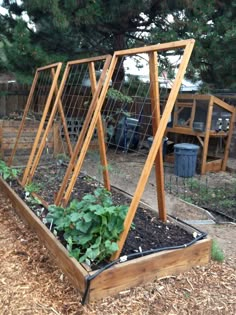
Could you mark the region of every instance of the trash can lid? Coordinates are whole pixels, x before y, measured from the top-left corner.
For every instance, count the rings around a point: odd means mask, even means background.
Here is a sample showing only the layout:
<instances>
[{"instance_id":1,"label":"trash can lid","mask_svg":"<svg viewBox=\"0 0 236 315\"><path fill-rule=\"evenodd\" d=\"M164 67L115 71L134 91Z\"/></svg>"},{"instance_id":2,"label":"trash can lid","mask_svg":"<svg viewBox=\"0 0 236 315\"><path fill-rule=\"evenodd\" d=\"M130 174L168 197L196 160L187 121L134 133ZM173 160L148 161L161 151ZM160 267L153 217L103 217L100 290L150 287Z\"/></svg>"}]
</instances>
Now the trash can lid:
<instances>
[{"instance_id":1,"label":"trash can lid","mask_svg":"<svg viewBox=\"0 0 236 315\"><path fill-rule=\"evenodd\" d=\"M199 146L194 144L186 143L178 143L180 144L176 144L175 143L174 148L182 149L193 150L198 150L199 148Z\"/></svg>"}]
</instances>

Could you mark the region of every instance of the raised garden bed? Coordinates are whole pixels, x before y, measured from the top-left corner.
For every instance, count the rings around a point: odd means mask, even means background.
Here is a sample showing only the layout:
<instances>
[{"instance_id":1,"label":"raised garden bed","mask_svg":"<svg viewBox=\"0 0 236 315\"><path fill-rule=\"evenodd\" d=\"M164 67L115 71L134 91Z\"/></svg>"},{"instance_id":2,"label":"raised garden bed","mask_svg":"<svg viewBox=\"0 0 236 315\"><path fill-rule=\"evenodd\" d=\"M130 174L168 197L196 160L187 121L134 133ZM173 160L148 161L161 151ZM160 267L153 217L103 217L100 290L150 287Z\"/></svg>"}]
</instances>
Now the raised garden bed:
<instances>
[{"instance_id":1,"label":"raised garden bed","mask_svg":"<svg viewBox=\"0 0 236 315\"><path fill-rule=\"evenodd\" d=\"M35 231L54 257L58 265L70 279L73 284L83 296L83 303L102 298L106 296L115 294L122 290L145 283L159 277L163 277L185 271L196 265L202 265L208 263L210 258L211 242L210 238L204 238L195 242L195 240L188 242L188 245L179 245L174 249L164 250L163 245L160 249L151 250L147 253L135 253L121 256L117 261L108 264L95 270L91 270L87 265L81 264L75 259L69 256L68 252L58 239L49 230L19 196L13 190L9 185L0 178L0 187L10 199L21 218L28 223L31 229ZM190 237L194 230L182 224L180 228L188 230ZM180 225L177 221L174 225Z\"/></svg>"}]
</instances>

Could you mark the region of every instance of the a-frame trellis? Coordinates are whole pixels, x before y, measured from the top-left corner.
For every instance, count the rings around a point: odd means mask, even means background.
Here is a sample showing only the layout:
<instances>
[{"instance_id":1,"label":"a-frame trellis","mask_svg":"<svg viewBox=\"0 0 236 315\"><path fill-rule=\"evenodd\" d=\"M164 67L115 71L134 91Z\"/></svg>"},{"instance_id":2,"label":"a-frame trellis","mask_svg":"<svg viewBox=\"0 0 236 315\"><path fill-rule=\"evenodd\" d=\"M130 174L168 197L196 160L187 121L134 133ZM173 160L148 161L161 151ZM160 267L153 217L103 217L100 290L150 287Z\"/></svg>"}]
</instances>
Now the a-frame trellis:
<instances>
[{"instance_id":1,"label":"a-frame trellis","mask_svg":"<svg viewBox=\"0 0 236 315\"><path fill-rule=\"evenodd\" d=\"M170 114L172 110L186 70L194 44L194 39L155 45L147 47L131 49L122 51L118 51L114 53L109 69L107 72L104 84L102 79L103 89L99 87L96 91L95 96L90 106L94 112L92 116L87 116L81 133L86 137L79 136L78 145L74 151L64 179L62 183L56 199L56 204L61 204L66 205L70 198L74 186L81 169L85 156L87 151L105 99L109 85L115 70L119 58L123 56L130 56L142 53L148 54L149 58L150 70L151 102L153 110L153 143L151 147L145 163L124 223L124 230L120 237L119 244L119 250L113 255L112 259L116 259L119 255L122 249L138 206L153 165L155 161L158 200L159 210L159 215L162 220L166 221L166 213L164 197L164 181L163 172L162 153L160 149ZM158 82L158 71L157 58L158 52L182 49L183 53L182 60L180 64L170 93L166 103L165 110L160 118L160 102Z\"/></svg>"},{"instance_id":2,"label":"a-frame trellis","mask_svg":"<svg viewBox=\"0 0 236 315\"><path fill-rule=\"evenodd\" d=\"M71 157L69 166L73 167L76 158L82 146L91 118L96 107L98 96L102 88L111 59L110 55L95 57L72 61L67 63L60 86L57 90L57 94L43 135L37 151L34 158L30 158L28 164L29 167L25 170L24 177L22 183L23 185L31 181L34 175L46 144L48 134L58 111L62 119L64 132L66 133L66 139L69 146L69 152ZM73 149L71 143L67 130L66 121L66 114L64 108L64 102L63 93L71 83L71 77L82 77L81 74L84 70L80 69L80 65L88 68L89 78L92 94L92 101L86 114L86 120L85 120L77 141ZM107 189L110 189L109 176L108 177L107 162L105 148L105 140L101 115L99 115L97 124L98 136L101 160L103 166L104 184ZM96 72L95 68L96 62L104 63L98 82L96 78ZM76 107L76 100L75 105Z\"/></svg>"},{"instance_id":3,"label":"a-frame trellis","mask_svg":"<svg viewBox=\"0 0 236 315\"><path fill-rule=\"evenodd\" d=\"M23 115L22 119L14 145L12 150L11 155L8 161L8 165L12 165L13 160L17 150L20 138L22 135L28 114L30 110L34 110L35 104L37 100L43 99L41 106L42 115L39 126L32 149L28 163L30 164L34 155L41 136L44 125L54 96L56 92L57 84L58 79L62 65L62 63L57 63L46 66L39 68L37 68L35 74L31 88L26 104Z\"/></svg>"}]
</instances>

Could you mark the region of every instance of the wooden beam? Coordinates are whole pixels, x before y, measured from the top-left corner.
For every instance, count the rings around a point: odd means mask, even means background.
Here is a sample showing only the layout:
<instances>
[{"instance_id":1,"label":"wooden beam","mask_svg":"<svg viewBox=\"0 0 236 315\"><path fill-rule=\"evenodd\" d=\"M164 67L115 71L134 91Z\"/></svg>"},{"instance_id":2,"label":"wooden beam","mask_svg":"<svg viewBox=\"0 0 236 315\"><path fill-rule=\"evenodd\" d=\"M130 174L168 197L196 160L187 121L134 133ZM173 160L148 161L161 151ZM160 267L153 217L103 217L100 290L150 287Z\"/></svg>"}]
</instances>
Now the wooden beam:
<instances>
[{"instance_id":1,"label":"wooden beam","mask_svg":"<svg viewBox=\"0 0 236 315\"><path fill-rule=\"evenodd\" d=\"M8 166L11 166L15 155L16 153L18 142L20 138L21 134L23 130L27 114L28 114L29 108L30 107L33 96L38 79L39 75L39 71L37 69L32 83L32 84L29 95L27 99L26 105L24 111L20 126L18 132L13 149L10 157L8 161Z\"/></svg>"},{"instance_id":2,"label":"wooden beam","mask_svg":"<svg viewBox=\"0 0 236 315\"><path fill-rule=\"evenodd\" d=\"M150 93L152 113L152 121L153 137L154 137L158 128L160 121L160 97L159 92L158 73L157 52L150 52L149 55L149 62L150 84ZM157 153L155 160L155 174L156 178L157 198L159 214L159 219L165 222L167 218L166 207L165 203L164 180L163 152L163 146L161 145Z\"/></svg>"},{"instance_id":3,"label":"wooden beam","mask_svg":"<svg viewBox=\"0 0 236 315\"><path fill-rule=\"evenodd\" d=\"M110 59L112 57L109 55L103 55L101 56L93 57L82 59L71 61L68 62L68 66L69 65L82 64L87 63L88 64L92 62L100 61L105 60L108 58Z\"/></svg>"},{"instance_id":4,"label":"wooden beam","mask_svg":"<svg viewBox=\"0 0 236 315\"><path fill-rule=\"evenodd\" d=\"M215 97L211 96L210 101L208 106L208 110L206 123L205 134L204 144L203 148L201 166L201 173L202 175L206 173L206 166L208 151L209 142L211 126L212 116L214 100L214 98Z\"/></svg>"},{"instance_id":5,"label":"wooden beam","mask_svg":"<svg viewBox=\"0 0 236 315\"><path fill-rule=\"evenodd\" d=\"M137 48L130 49L118 51L116 51L114 55L118 57L118 56L133 55L143 53L147 53L155 51L163 51L176 49L181 48L186 48L191 40L193 41L192 39L188 40L174 41L175 42L162 43L154 45L141 47Z\"/></svg>"},{"instance_id":6,"label":"wooden beam","mask_svg":"<svg viewBox=\"0 0 236 315\"><path fill-rule=\"evenodd\" d=\"M190 40L186 42L186 48L185 48L181 64L180 65L171 91L168 98L158 129L154 138L153 139L153 144L150 150L142 172L138 183L130 206L124 223L124 230L121 235L118 244L119 249L110 259L117 259L121 252L129 231L131 225L137 209L138 205L143 193L155 159L157 153L160 148L169 118L174 106L180 87L191 55L195 41L194 40Z\"/></svg>"},{"instance_id":7,"label":"wooden beam","mask_svg":"<svg viewBox=\"0 0 236 315\"><path fill-rule=\"evenodd\" d=\"M221 159L216 159L218 160L208 161L206 162L205 169L205 173L208 172L218 172L222 170L222 166L223 160Z\"/></svg>"},{"instance_id":8,"label":"wooden beam","mask_svg":"<svg viewBox=\"0 0 236 315\"><path fill-rule=\"evenodd\" d=\"M197 138L200 143L203 148L204 146L204 142L199 135L198 137L197 135Z\"/></svg>"},{"instance_id":9,"label":"wooden beam","mask_svg":"<svg viewBox=\"0 0 236 315\"><path fill-rule=\"evenodd\" d=\"M231 116L230 121L228 135L226 142L224 153L224 156L222 166L222 170L225 171L227 166L227 162L229 154L230 149L230 145L233 133L234 125L236 114L236 108L234 108L234 110Z\"/></svg>"},{"instance_id":10,"label":"wooden beam","mask_svg":"<svg viewBox=\"0 0 236 315\"><path fill-rule=\"evenodd\" d=\"M72 156L73 149L72 148L72 147L68 130L68 128L66 120L64 113L62 101L60 96L58 103L58 109L61 119L64 130L65 137L68 149L69 155ZM55 93L55 99L59 91L58 86L58 84L56 84ZM52 75L53 79L55 75L55 72L53 68L52 70Z\"/></svg>"},{"instance_id":11,"label":"wooden beam","mask_svg":"<svg viewBox=\"0 0 236 315\"><path fill-rule=\"evenodd\" d=\"M189 126L192 130L193 128L193 123L195 118L196 108L196 99L193 100L193 101L191 113L190 122Z\"/></svg>"},{"instance_id":12,"label":"wooden beam","mask_svg":"<svg viewBox=\"0 0 236 315\"><path fill-rule=\"evenodd\" d=\"M102 118L101 112L98 117L97 129L98 133L99 149L100 153L100 157L102 169L104 183L104 187L108 190L110 191L111 187L109 177L108 166L106 154L105 137ZM92 91L92 95L94 95L96 91L96 86L97 84L96 79L96 75L95 71L94 62L90 62L88 66L89 66L89 71L91 86Z\"/></svg>"},{"instance_id":13,"label":"wooden beam","mask_svg":"<svg viewBox=\"0 0 236 315\"><path fill-rule=\"evenodd\" d=\"M219 106L229 112L232 113L234 112L234 106L230 105L218 98L214 96L214 104L218 105Z\"/></svg>"},{"instance_id":14,"label":"wooden beam","mask_svg":"<svg viewBox=\"0 0 236 315\"><path fill-rule=\"evenodd\" d=\"M179 94L177 99L180 100L194 100L192 99L199 100L207 100L209 101L211 97L211 95L193 94Z\"/></svg>"},{"instance_id":15,"label":"wooden beam","mask_svg":"<svg viewBox=\"0 0 236 315\"><path fill-rule=\"evenodd\" d=\"M147 282L156 279L178 274L188 270L197 265L205 265L210 261L211 243L211 239L205 239L187 248L162 252L150 255L129 261L122 264L118 264L104 271L94 279L91 281L89 299L90 302L106 297L108 295L113 295L118 293L131 287L137 286Z\"/></svg>"},{"instance_id":16,"label":"wooden beam","mask_svg":"<svg viewBox=\"0 0 236 315\"><path fill-rule=\"evenodd\" d=\"M54 122L53 127L53 155L55 156L63 152L60 152L61 144L60 137L61 139L60 135L60 131L59 124L56 122Z\"/></svg>"},{"instance_id":17,"label":"wooden beam","mask_svg":"<svg viewBox=\"0 0 236 315\"><path fill-rule=\"evenodd\" d=\"M188 102L185 103L185 102L182 103L178 101L176 102L179 109L180 108L192 108L193 106L193 102L186 103Z\"/></svg>"},{"instance_id":18,"label":"wooden beam","mask_svg":"<svg viewBox=\"0 0 236 315\"><path fill-rule=\"evenodd\" d=\"M167 132L181 134L190 135L198 137L199 136L201 137L205 137L206 136L206 132L201 132L195 131L190 129L190 127L186 127L180 126L182 127L177 126L175 127L169 127L167 128ZM227 132L221 131L222 132L211 131L209 132L210 136L215 138L222 137L227 137Z\"/></svg>"},{"instance_id":19,"label":"wooden beam","mask_svg":"<svg viewBox=\"0 0 236 315\"><path fill-rule=\"evenodd\" d=\"M55 68L56 67L60 64L61 64L63 63L60 62L56 63L45 66L39 68L36 70L40 72L41 71L43 71L49 69Z\"/></svg>"}]
</instances>

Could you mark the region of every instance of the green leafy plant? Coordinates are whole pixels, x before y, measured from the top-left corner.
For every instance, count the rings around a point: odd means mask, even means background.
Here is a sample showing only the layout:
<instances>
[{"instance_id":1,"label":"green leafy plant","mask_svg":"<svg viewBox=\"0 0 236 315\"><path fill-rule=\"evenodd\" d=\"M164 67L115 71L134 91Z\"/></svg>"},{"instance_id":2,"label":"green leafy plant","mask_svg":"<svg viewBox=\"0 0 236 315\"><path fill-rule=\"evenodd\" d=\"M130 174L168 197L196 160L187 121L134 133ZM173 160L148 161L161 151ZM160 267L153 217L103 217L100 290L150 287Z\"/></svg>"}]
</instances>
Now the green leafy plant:
<instances>
[{"instance_id":1,"label":"green leafy plant","mask_svg":"<svg viewBox=\"0 0 236 315\"><path fill-rule=\"evenodd\" d=\"M38 193L39 192L41 187L40 188L40 184L35 183L31 182L32 183L27 184L24 189L26 189L24 190L30 194L34 193Z\"/></svg>"},{"instance_id":2,"label":"green leafy plant","mask_svg":"<svg viewBox=\"0 0 236 315\"><path fill-rule=\"evenodd\" d=\"M7 165L4 161L0 160L0 177L1 175L4 180L11 179L13 179L17 177L18 175L18 170L7 166Z\"/></svg>"},{"instance_id":3,"label":"green leafy plant","mask_svg":"<svg viewBox=\"0 0 236 315\"><path fill-rule=\"evenodd\" d=\"M223 262L225 258L223 252L219 246L218 242L215 240L213 240L212 245L211 252L211 256L212 260L218 261L219 262Z\"/></svg>"},{"instance_id":4,"label":"green leafy plant","mask_svg":"<svg viewBox=\"0 0 236 315\"><path fill-rule=\"evenodd\" d=\"M56 155L56 159L59 163L60 164L66 163L69 162L70 159L69 158L65 153L60 153Z\"/></svg>"},{"instance_id":5,"label":"green leafy plant","mask_svg":"<svg viewBox=\"0 0 236 315\"><path fill-rule=\"evenodd\" d=\"M70 254L81 262L85 262L91 265L99 262L111 256L118 248L117 241L124 228L124 221L128 208L127 206L121 205L116 206L113 203L110 192L102 188L97 188L92 194L88 194L83 197L81 201L73 200L67 208L60 207L53 205L48 208L49 212L46 218L48 222L53 223L56 230L64 232L64 238L67 243L67 248Z\"/></svg>"},{"instance_id":6,"label":"green leafy plant","mask_svg":"<svg viewBox=\"0 0 236 315\"><path fill-rule=\"evenodd\" d=\"M121 92L113 88L109 88L107 93L107 97L108 97L116 101L119 101L125 103L132 103L133 101L132 97L131 97L127 95L125 95Z\"/></svg>"}]
</instances>

